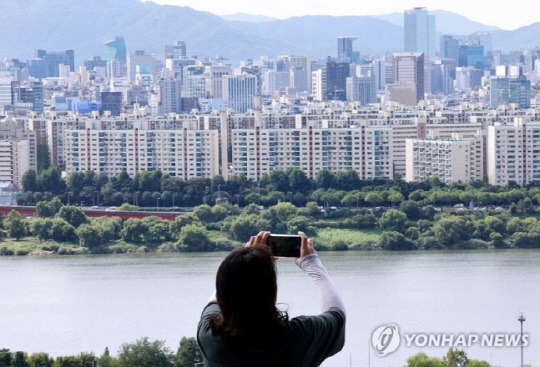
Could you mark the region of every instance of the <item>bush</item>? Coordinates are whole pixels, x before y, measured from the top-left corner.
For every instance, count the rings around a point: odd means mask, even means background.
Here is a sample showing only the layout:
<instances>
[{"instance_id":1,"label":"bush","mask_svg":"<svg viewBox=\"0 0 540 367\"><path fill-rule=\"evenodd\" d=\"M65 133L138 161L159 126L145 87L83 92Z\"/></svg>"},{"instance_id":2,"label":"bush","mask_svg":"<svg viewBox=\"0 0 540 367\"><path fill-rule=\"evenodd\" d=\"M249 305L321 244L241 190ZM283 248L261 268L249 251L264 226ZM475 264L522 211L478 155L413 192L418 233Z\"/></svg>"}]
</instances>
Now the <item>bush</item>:
<instances>
[{"instance_id":1,"label":"bush","mask_svg":"<svg viewBox=\"0 0 540 367\"><path fill-rule=\"evenodd\" d=\"M14 255L14 252L6 247L2 247L1 249L0 247L0 256L10 256Z\"/></svg>"},{"instance_id":2,"label":"bush","mask_svg":"<svg viewBox=\"0 0 540 367\"><path fill-rule=\"evenodd\" d=\"M339 240L336 240L332 241L331 249L334 251L345 251L349 250L349 247L345 241L337 239Z\"/></svg>"},{"instance_id":3,"label":"bush","mask_svg":"<svg viewBox=\"0 0 540 367\"><path fill-rule=\"evenodd\" d=\"M28 255L29 251L21 249L17 249L14 254L17 256L24 256Z\"/></svg>"},{"instance_id":4,"label":"bush","mask_svg":"<svg viewBox=\"0 0 540 367\"><path fill-rule=\"evenodd\" d=\"M169 253L178 251L177 245L171 242L166 242L158 246L157 251L158 252Z\"/></svg>"}]
</instances>

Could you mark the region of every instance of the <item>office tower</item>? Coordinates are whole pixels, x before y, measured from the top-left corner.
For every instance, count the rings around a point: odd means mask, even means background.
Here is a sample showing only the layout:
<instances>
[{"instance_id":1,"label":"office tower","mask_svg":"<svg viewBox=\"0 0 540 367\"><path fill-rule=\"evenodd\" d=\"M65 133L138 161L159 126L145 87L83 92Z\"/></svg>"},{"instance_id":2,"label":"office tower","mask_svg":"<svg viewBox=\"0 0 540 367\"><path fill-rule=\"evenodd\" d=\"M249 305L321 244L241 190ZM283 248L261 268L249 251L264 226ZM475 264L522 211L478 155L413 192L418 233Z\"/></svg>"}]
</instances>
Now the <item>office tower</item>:
<instances>
[{"instance_id":1,"label":"office tower","mask_svg":"<svg viewBox=\"0 0 540 367\"><path fill-rule=\"evenodd\" d=\"M484 69L484 46L482 45L468 45L467 48L467 66L470 66L480 70Z\"/></svg>"},{"instance_id":2,"label":"office tower","mask_svg":"<svg viewBox=\"0 0 540 367\"><path fill-rule=\"evenodd\" d=\"M435 19L435 15L428 15L426 8L416 8L404 12L404 50L407 52L422 52L428 57L435 56L435 40L436 34Z\"/></svg>"},{"instance_id":3,"label":"office tower","mask_svg":"<svg viewBox=\"0 0 540 367\"><path fill-rule=\"evenodd\" d=\"M163 79L159 81L158 97L159 105L159 110L158 112L161 116L172 112L175 113L180 113L182 109L181 100L181 95L182 85L180 80L174 79Z\"/></svg>"},{"instance_id":4,"label":"office tower","mask_svg":"<svg viewBox=\"0 0 540 367\"><path fill-rule=\"evenodd\" d=\"M137 50L133 53L129 54L128 59L127 65L127 69L128 81L131 83L135 83L135 79L137 70L137 66L141 66L145 70L149 70L153 77L157 77L154 72L155 64L155 59L154 55L145 53L145 50Z\"/></svg>"},{"instance_id":5,"label":"office tower","mask_svg":"<svg viewBox=\"0 0 540 367\"><path fill-rule=\"evenodd\" d=\"M254 98L257 94L257 77L254 75L243 74L238 76L227 75L223 76L223 97L228 103L229 107L238 113L245 113L248 109L252 109L254 105Z\"/></svg>"},{"instance_id":6,"label":"office tower","mask_svg":"<svg viewBox=\"0 0 540 367\"><path fill-rule=\"evenodd\" d=\"M36 58L40 59L45 61L46 73L46 77L59 77L59 65L69 65L69 71L73 72L75 71L74 62L75 64L74 52L73 50L69 50L57 52L49 52L45 50L36 50Z\"/></svg>"},{"instance_id":7,"label":"office tower","mask_svg":"<svg viewBox=\"0 0 540 367\"><path fill-rule=\"evenodd\" d=\"M183 88L182 97L193 98L206 98L206 88L205 67L201 65L189 65L184 70L183 83Z\"/></svg>"},{"instance_id":8,"label":"office tower","mask_svg":"<svg viewBox=\"0 0 540 367\"><path fill-rule=\"evenodd\" d=\"M102 114L106 111L109 111L112 116L118 116L121 114L123 107L123 99L122 92L101 92L101 107L100 114Z\"/></svg>"},{"instance_id":9,"label":"office tower","mask_svg":"<svg viewBox=\"0 0 540 367\"><path fill-rule=\"evenodd\" d=\"M326 69L326 96L325 100L337 100L346 101L346 78L350 76L350 64L345 62L327 62L325 67Z\"/></svg>"},{"instance_id":10,"label":"office tower","mask_svg":"<svg viewBox=\"0 0 540 367\"><path fill-rule=\"evenodd\" d=\"M520 109L525 109L530 108L531 94L531 82L523 77L492 77L490 80L491 84L490 93L490 107L495 108L501 105L507 105L512 103L518 105Z\"/></svg>"},{"instance_id":11,"label":"office tower","mask_svg":"<svg viewBox=\"0 0 540 367\"><path fill-rule=\"evenodd\" d=\"M454 37L455 36L449 35L444 35L441 37L440 52L440 58L447 59L458 60L459 48L459 40Z\"/></svg>"},{"instance_id":12,"label":"office tower","mask_svg":"<svg viewBox=\"0 0 540 367\"><path fill-rule=\"evenodd\" d=\"M389 94L389 100L397 102L406 105L415 105L424 98L424 54L417 52L407 52L403 53L392 53L393 77L393 83L387 86Z\"/></svg>"},{"instance_id":13,"label":"office tower","mask_svg":"<svg viewBox=\"0 0 540 367\"><path fill-rule=\"evenodd\" d=\"M382 91L384 91L386 83L386 60L384 59L377 59L372 62L373 67L373 71L375 79L376 87L377 92Z\"/></svg>"},{"instance_id":14,"label":"office tower","mask_svg":"<svg viewBox=\"0 0 540 367\"><path fill-rule=\"evenodd\" d=\"M337 42L337 62L345 62L350 63L358 61L354 56L353 47L353 41L359 37L338 37Z\"/></svg>"},{"instance_id":15,"label":"office tower","mask_svg":"<svg viewBox=\"0 0 540 367\"><path fill-rule=\"evenodd\" d=\"M187 56L186 45L184 41L178 41L173 45L165 45L165 59L178 59Z\"/></svg>"},{"instance_id":16,"label":"office tower","mask_svg":"<svg viewBox=\"0 0 540 367\"><path fill-rule=\"evenodd\" d=\"M219 65L214 65L210 66L205 66L206 95L210 98L219 99L223 98L223 76L228 75L232 75L232 71L231 67L227 66Z\"/></svg>"},{"instance_id":17,"label":"office tower","mask_svg":"<svg viewBox=\"0 0 540 367\"><path fill-rule=\"evenodd\" d=\"M105 68L107 64L107 61L102 59L101 56L93 56L92 59L84 60L83 64L87 71L90 71L97 67L100 67Z\"/></svg>"},{"instance_id":18,"label":"office tower","mask_svg":"<svg viewBox=\"0 0 540 367\"><path fill-rule=\"evenodd\" d=\"M484 55L486 55L492 52L493 51L492 46L492 37L490 33L488 32L476 32L467 36L467 44L470 45L482 45L484 48Z\"/></svg>"},{"instance_id":19,"label":"office tower","mask_svg":"<svg viewBox=\"0 0 540 367\"><path fill-rule=\"evenodd\" d=\"M440 59L434 61L433 65L431 85L433 94L439 94L448 95L453 92L453 80L455 79L456 71L456 61L451 59Z\"/></svg>"},{"instance_id":20,"label":"office tower","mask_svg":"<svg viewBox=\"0 0 540 367\"><path fill-rule=\"evenodd\" d=\"M347 101L357 101L364 105L377 102L376 91L376 79L374 74L370 70L367 74L359 75L355 73L346 79Z\"/></svg>"},{"instance_id":21,"label":"office tower","mask_svg":"<svg viewBox=\"0 0 540 367\"><path fill-rule=\"evenodd\" d=\"M276 91L290 86L290 78L289 71L279 71L269 70L263 73L262 95L272 95Z\"/></svg>"},{"instance_id":22,"label":"office tower","mask_svg":"<svg viewBox=\"0 0 540 367\"><path fill-rule=\"evenodd\" d=\"M125 41L122 36L117 36L111 40L104 43L103 50L103 59L107 61L120 61L124 66L127 62L127 54Z\"/></svg>"},{"instance_id":23,"label":"office tower","mask_svg":"<svg viewBox=\"0 0 540 367\"><path fill-rule=\"evenodd\" d=\"M299 92L306 92L310 93L311 91L312 70L311 59L309 56L297 55L286 55L284 56L278 56L278 59L284 59L288 63L289 69L291 79L290 86L295 88Z\"/></svg>"}]
</instances>

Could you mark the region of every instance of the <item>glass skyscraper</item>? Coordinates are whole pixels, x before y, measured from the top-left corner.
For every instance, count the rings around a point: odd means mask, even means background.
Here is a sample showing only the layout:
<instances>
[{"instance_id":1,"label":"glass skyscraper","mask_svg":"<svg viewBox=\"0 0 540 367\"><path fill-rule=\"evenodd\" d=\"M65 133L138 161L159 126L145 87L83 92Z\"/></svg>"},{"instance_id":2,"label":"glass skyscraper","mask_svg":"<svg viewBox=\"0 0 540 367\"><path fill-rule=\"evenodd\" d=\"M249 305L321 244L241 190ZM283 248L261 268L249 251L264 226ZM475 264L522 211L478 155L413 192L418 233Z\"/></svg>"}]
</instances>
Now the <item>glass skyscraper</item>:
<instances>
[{"instance_id":1,"label":"glass skyscraper","mask_svg":"<svg viewBox=\"0 0 540 367\"><path fill-rule=\"evenodd\" d=\"M117 36L112 40L108 41L104 43L103 54L103 59L107 61L121 61L125 65L127 62L127 56L125 40L122 36Z\"/></svg>"},{"instance_id":2,"label":"glass skyscraper","mask_svg":"<svg viewBox=\"0 0 540 367\"><path fill-rule=\"evenodd\" d=\"M436 51L435 47L436 27L434 15L428 15L426 8L416 8L404 12L404 51L409 52L421 52L428 56L434 56Z\"/></svg>"}]
</instances>

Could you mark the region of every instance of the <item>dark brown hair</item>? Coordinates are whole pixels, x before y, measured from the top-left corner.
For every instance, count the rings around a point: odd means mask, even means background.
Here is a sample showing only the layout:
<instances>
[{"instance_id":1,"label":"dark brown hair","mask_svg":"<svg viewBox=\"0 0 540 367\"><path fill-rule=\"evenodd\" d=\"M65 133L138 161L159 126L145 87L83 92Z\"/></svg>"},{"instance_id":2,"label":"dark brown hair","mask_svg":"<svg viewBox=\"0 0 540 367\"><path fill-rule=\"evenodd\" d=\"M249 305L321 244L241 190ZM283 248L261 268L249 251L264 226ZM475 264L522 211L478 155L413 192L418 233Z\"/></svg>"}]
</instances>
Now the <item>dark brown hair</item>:
<instances>
[{"instance_id":1,"label":"dark brown hair","mask_svg":"<svg viewBox=\"0 0 540 367\"><path fill-rule=\"evenodd\" d=\"M288 320L287 314L276 309L277 283L277 275L273 258L268 247L264 246L250 246L240 248L233 251L224 259L218 270L216 278L216 297L222 314L213 314L209 320L213 333L226 337L241 337L262 336L267 337L275 334Z\"/></svg>"}]
</instances>

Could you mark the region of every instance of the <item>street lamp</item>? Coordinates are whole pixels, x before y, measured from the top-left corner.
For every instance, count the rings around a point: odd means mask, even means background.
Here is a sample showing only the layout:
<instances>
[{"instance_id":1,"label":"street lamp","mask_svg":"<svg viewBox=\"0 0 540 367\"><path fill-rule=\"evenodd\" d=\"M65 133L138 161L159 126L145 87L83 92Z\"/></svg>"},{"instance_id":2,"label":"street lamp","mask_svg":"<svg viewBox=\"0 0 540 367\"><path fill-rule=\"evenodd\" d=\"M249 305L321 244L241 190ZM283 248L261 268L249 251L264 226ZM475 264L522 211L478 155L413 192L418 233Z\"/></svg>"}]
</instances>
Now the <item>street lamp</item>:
<instances>
[{"instance_id":1,"label":"street lamp","mask_svg":"<svg viewBox=\"0 0 540 367\"><path fill-rule=\"evenodd\" d=\"M159 209L159 200L161 199L161 195L159 195L156 199L156 204L158 211Z\"/></svg>"},{"instance_id":2,"label":"street lamp","mask_svg":"<svg viewBox=\"0 0 540 367\"><path fill-rule=\"evenodd\" d=\"M523 324L525 321L526 320L523 314L522 312L517 320L520 322L521 328L521 367L523 367L523 347L524 343L523 336Z\"/></svg>"}]
</instances>

